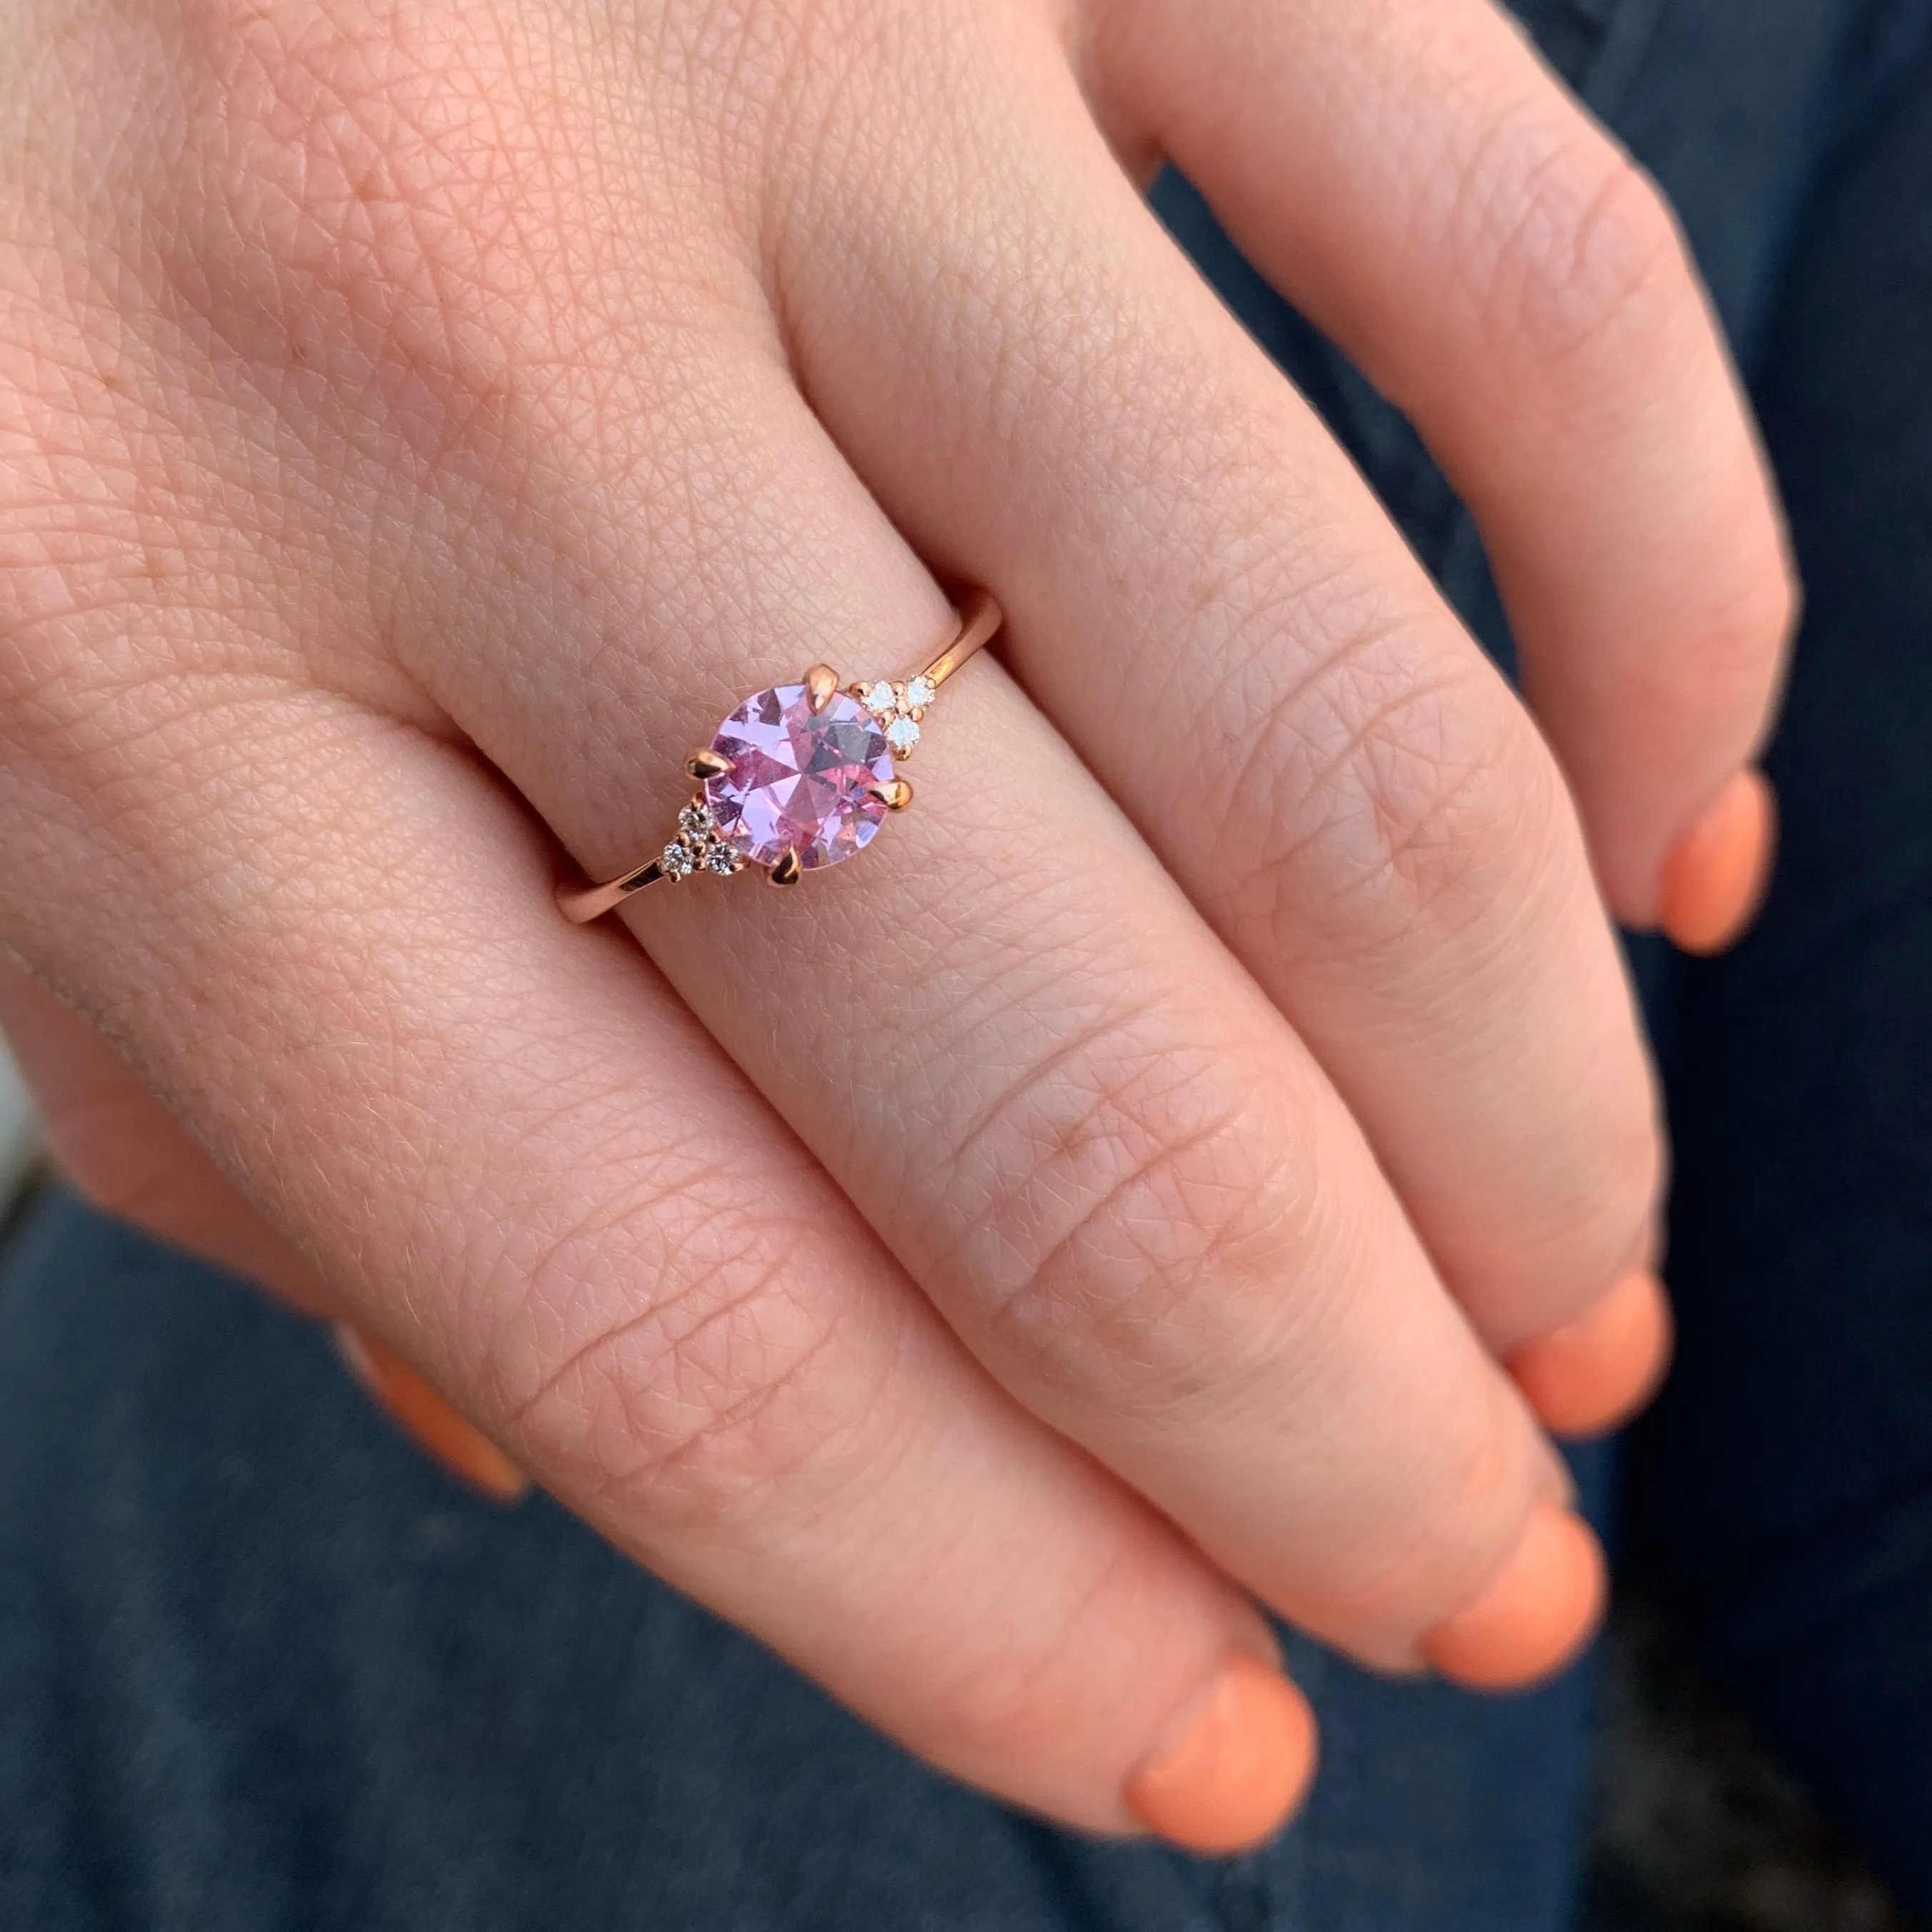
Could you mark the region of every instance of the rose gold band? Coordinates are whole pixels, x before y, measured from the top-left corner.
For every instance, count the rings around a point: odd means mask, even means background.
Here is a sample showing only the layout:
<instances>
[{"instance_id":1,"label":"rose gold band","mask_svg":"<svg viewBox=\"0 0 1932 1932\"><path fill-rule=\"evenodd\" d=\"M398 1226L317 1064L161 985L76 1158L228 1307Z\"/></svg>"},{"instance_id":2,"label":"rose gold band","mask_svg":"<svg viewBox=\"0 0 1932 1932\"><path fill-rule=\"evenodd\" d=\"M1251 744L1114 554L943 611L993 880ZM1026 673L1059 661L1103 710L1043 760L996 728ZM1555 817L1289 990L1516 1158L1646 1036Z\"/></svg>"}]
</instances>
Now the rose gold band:
<instances>
[{"instance_id":1,"label":"rose gold band","mask_svg":"<svg viewBox=\"0 0 1932 1932\"><path fill-rule=\"evenodd\" d=\"M1004 620L1000 605L988 592L976 590L962 603L953 634L943 650L905 682L923 680L933 693L998 633ZM635 893L665 876L661 860L656 857L603 882L561 885L556 893L559 906L567 918L580 925L596 920ZM686 765L688 776L701 781L712 771L728 769L725 761L706 750L693 753ZM836 677L823 666L814 666L807 676L815 691L821 678L836 689ZM910 801L910 787L901 780L897 787L903 796L890 801L896 810Z\"/></svg>"}]
</instances>

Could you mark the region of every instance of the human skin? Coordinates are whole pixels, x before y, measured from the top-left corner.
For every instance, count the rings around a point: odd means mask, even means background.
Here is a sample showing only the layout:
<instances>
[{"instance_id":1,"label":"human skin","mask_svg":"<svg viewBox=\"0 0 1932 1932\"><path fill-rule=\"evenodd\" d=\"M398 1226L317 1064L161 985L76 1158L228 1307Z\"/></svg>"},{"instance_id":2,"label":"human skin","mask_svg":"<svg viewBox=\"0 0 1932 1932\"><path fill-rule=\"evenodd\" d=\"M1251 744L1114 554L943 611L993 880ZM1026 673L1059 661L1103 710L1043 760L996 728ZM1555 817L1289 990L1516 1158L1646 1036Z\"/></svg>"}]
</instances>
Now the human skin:
<instances>
[{"instance_id":1,"label":"human skin","mask_svg":"<svg viewBox=\"0 0 1932 1932\"><path fill-rule=\"evenodd\" d=\"M1471 0L639 0L628 9L503 0L22 0L0 59L0 1007L69 1170L94 1197L362 1336L360 1362L440 1444L502 1491L524 1470L639 1560L743 1625L933 1763L1072 1825L1227 1849L1271 1830L1306 1785L1314 1740L1256 1602L1374 1665L1507 1685L1559 1664L1595 1616L1601 1568L1524 1388L1594 1426L1648 1385L1666 1332L1648 1268L1664 1164L1654 1092L1611 920L1720 944L1747 914L1768 854L1769 812L1738 805L1772 706L1794 599L1773 499L1730 369L1667 211L1500 15ZM942 696L917 758L918 802L858 861L776 893L746 879L658 889L584 932L551 899L565 857L600 877L656 848L687 789L681 759L745 694L827 659L848 677L902 669L945 634L944 580L992 587L1009 628ZM1485 662L1310 411L1224 313L1148 214L1138 189L1163 154L1186 169L1254 258L1411 414L1480 519L1522 648L1528 710Z\"/></svg>"}]
</instances>

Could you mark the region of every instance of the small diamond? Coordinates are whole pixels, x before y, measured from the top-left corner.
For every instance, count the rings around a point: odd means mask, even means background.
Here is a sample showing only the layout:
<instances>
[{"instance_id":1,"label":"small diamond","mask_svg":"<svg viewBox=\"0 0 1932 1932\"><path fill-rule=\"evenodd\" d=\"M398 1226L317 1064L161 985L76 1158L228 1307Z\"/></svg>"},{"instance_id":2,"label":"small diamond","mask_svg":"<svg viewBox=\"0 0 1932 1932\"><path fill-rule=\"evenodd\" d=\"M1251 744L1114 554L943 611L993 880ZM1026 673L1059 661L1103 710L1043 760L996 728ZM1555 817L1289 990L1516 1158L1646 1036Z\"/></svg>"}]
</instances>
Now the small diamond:
<instances>
[{"instance_id":1,"label":"small diamond","mask_svg":"<svg viewBox=\"0 0 1932 1932\"><path fill-rule=\"evenodd\" d=\"M660 862L666 876L677 879L688 877L694 869L696 861L692 851L682 843L674 841L665 848Z\"/></svg>"},{"instance_id":2,"label":"small diamond","mask_svg":"<svg viewBox=\"0 0 1932 1932\"><path fill-rule=\"evenodd\" d=\"M895 754L903 756L910 752L920 740L920 730L919 724L909 716L901 716L895 718L887 728L885 734L887 743Z\"/></svg>"},{"instance_id":3,"label":"small diamond","mask_svg":"<svg viewBox=\"0 0 1932 1932\"><path fill-rule=\"evenodd\" d=\"M904 688L905 700L909 709L915 712L922 711L933 702L936 694L936 688L931 679L920 674L908 681Z\"/></svg>"},{"instance_id":4,"label":"small diamond","mask_svg":"<svg viewBox=\"0 0 1932 1932\"><path fill-rule=\"evenodd\" d=\"M866 687L862 695L862 702L868 710L880 717L891 715L897 708L897 695L890 682L879 680Z\"/></svg>"},{"instance_id":5,"label":"small diamond","mask_svg":"<svg viewBox=\"0 0 1932 1932\"><path fill-rule=\"evenodd\" d=\"M686 839L694 842L701 842L712 834L715 828L712 816L707 807L688 804L680 811L678 819L680 830Z\"/></svg>"},{"instance_id":6,"label":"small diamond","mask_svg":"<svg viewBox=\"0 0 1932 1932\"><path fill-rule=\"evenodd\" d=\"M720 844L713 844L705 850L703 863L711 873L720 876L730 876L737 869L739 862L736 854L728 847Z\"/></svg>"}]
</instances>

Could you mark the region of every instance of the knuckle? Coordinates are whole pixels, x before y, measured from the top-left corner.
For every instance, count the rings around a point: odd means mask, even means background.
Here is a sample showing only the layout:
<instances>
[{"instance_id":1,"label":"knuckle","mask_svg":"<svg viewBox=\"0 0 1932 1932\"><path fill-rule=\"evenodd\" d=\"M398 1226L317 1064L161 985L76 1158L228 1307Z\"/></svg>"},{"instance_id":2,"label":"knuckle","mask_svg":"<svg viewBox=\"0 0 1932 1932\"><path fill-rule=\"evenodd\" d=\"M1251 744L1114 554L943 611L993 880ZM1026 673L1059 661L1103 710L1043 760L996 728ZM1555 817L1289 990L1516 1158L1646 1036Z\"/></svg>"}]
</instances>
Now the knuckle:
<instances>
[{"instance_id":1,"label":"knuckle","mask_svg":"<svg viewBox=\"0 0 1932 1932\"><path fill-rule=\"evenodd\" d=\"M601 1497L661 1528L717 1522L748 1508L810 1462L850 1419L828 1406L822 1358L833 1340L835 1297L808 1292L814 1234L769 1215L747 1217L736 1198L689 1180L670 1190L649 1186L551 1239L522 1268L518 1306L551 1337L535 1386L514 1401L510 1420L568 1462L584 1496ZM590 1283L644 1280L656 1284L640 1306L598 1293Z\"/></svg>"},{"instance_id":2,"label":"knuckle","mask_svg":"<svg viewBox=\"0 0 1932 1932\"><path fill-rule=\"evenodd\" d=\"M1556 844L1562 806L1554 776L1506 713L1487 671L1468 656L1400 628L1358 632L1299 688L1277 698L1250 740L1251 751L1238 781L1240 796L1265 802L1246 877L1236 883L1243 902L1263 908L1270 941L1288 957L1317 951L1330 960L1412 946L1418 924L1450 935L1491 917L1526 863Z\"/></svg>"},{"instance_id":3,"label":"knuckle","mask_svg":"<svg viewBox=\"0 0 1932 1932\"><path fill-rule=\"evenodd\" d=\"M970 1218L950 1265L965 1276L1019 1374L1127 1408L1138 1403L1164 1412L1221 1388L1268 1348L1268 1332L1296 1303L1282 1288L1306 1273L1322 1214L1309 1154L1313 1133L1237 1062L1238 1053L1181 1037L1149 1020L1118 1018L1019 1078L981 1115L953 1156L957 1212Z\"/></svg>"},{"instance_id":4,"label":"knuckle","mask_svg":"<svg viewBox=\"0 0 1932 1932\"><path fill-rule=\"evenodd\" d=\"M1534 1493L1533 1437L1518 1400L1500 1375L1474 1378L1458 1401L1433 1413L1416 1461L1406 1470L1400 1504L1354 1509L1337 1528L1319 1598L1305 1604L1291 1595L1283 1606L1319 1634L1345 1642L1372 1632L1405 1642L1468 1600L1519 1532Z\"/></svg>"},{"instance_id":5,"label":"knuckle","mask_svg":"<svg viewBox=\"0 0 1932 1932\"><path fill-rule=\"evenodd\" d=\"M449 8L434 6L386 20L294 0L244 12L212 0L217 20L206 44L225 122L211 182L216 205L196 226L204 296L212 304L238 278L263 310L279 319L337 303L366 322L375 290L386 298L382 323L393 327L412 296L432 310L454 310L458 284L470 283L486 261L512 263L522 250L489 248L487 238L502 232L502 208L486 215L484 203L526 158L512 100L487 140L481 120L493 93L476 39ZM399 346L419 351L434 340L427 328Z\"/></svg>"},{"instance_id":6,"label":"knuckle","mask_svg":"<svg viewBox=\"0 0 1932 1932\"><path fill-rule=\"evenodd\" d=\"M1080 1659L1092 1658L1122 1626L1136 1619L1146 1586L1146 1568L1132 1544L1124 1538L1094 1552L1063 1551L1064 1591L1035 1599L1041 1610L996 1646L963 1646L931 1682L927 1710L935 1729L952 1739L967 1760L993 1764L1027 1761L1054 1745L1055 1730L1066 1723L1069 1692L1078 1686Z\"/></svg>"},{"instance_id":7,"label":"knuckle","mask_svg":"<svg viewBox=\"0 0 1932 1932\"><path fill-rule=\"evenodd\" d=\"M1592 380L1604 362L1647 354L1658 332L1693 312L1694 285L1677 221L1654 182L1609 138L1576 116L1528 131L1521 123L1503 123L1464 189L1484 234L1464 259L1481 266L1483 310L1495 333L1524 350L1547 370L1574 369L1581 380Z\"/></svg>"},{"instance_id":8,"label":"knuckle","mask_svg":"<svg viewBox=\"0 0 1932 1932\"><path fill-rule=\"evenodd\" d=\"M1697 719L1733 718L1740 742L1720 747L1724 753L1742 755L1756 734L1774 695L1780 665L1798 616L1802 595L1773 515L1768 512L1761 491L1754 491L1739 516L1730 520L1730 544L1705 552L1702 581L1694 598L1686 600L1676 616L1678 636L1675 649L1652 653L1648 674L1668 688L1640 694L1645 702Z\"/></svg>"}]
</instances>

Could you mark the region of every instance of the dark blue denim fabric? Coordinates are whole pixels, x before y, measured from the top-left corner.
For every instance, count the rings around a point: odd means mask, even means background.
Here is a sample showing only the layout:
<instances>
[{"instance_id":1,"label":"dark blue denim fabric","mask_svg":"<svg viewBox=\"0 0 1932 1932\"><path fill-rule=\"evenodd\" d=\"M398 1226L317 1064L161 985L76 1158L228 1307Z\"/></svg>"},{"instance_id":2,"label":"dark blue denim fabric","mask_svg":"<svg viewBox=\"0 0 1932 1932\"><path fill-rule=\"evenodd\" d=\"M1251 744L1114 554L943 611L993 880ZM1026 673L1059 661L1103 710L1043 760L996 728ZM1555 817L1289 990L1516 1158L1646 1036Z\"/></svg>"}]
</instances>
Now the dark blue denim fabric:
<instances>
[{"instance_id":1,"label":"dark blue denim fabric","mask_svg":"<svg viewBox=\"0 0 1932 1932\"><path fill-rule=\"evenodd\" d=\"M1682 1300L1680 1371L1640 1445L1634 1494L1648 1558L1678 1589L1732 1683L1922 1914L1932 1918L1932 57L1923 58L1906 88L1893 88L1816 196L1755 372L1765 432L1783 478L1810 603L1784 726L1768 762L1786 817L1782 868L1761 926L1732 956L1682 974L1671 1090L1679 1162L1671 1274Z\"/></svg>"},{"instance_id":2,"label":"dark blue denim fabric","mask_svg":"<svg viewBox=\"0 0 1932 1932\"><path fill-rule=\"evenodd\" d=\"M545 1500L503 1513L458 1490L391 1430L344 1377L325 1338L232 1285L62 1198L36 1216L0 1281L0 1926L8 1932L470 1931L592 1928L604 1932L1516 1932L1562 1922L1586 1724L1582 1674L1532 1697L1494 1701L1376 1682L1303 1644L1294 1660L1328 1728L1328 1764L1305 1823L1258 1856L1220 1864L1081 1839L1016 1815L921 1769L754 1645L642 1574Z\"/></svg>"},{"instance_id":3,"label":"dark blue denim fabric","mask_svg":"<svg viewBox=\"0 0 1932 1932\"><path fill-rule=\"evenodd\" d=\"M1698 1629L1729 1683L1916 1910L1932 1916L1932 19L1913 0L1534 0L1522 10L1565 75L1670 192L1751 387L1788 507L1808 602L1784 722L1768 759L1784 818L1781 868L1764 918L1733 955L1693 964L1649 944L1634 952L1668 1084L1676 1162L1669 1274L1680 1312L1680 1354L1663 1402L1635 1441L1626 1540ZM1322 406L1457 604L1504 662L1509 644L1473 526L1404 423L1238 262L1184 184L1168 181L1161 197L1169 224L1215 273L1238 311Z\"/></svg>"},{"instance_id":4,"label":"dark blue denim fabric","mask_svg":"<svg viewBox=\"0 0 1932 1932\"><path fill-rule=\"evenodd\" d=\"M1531 1697L1496 1700L1375 1682L1305 1644L1294 1659L1322 1715L1328 1756L1306 1816L1264 1853L1224 1864L1084 1841L1009 1813L920 1769L747 1641L640 1574L544 1501L502 1514L454 1491L372 1414L317 1336L217 1278L58 1200L35 1220L0 1282L0 1928L8 1932L628 1927L678 1932L1556 1932L1566 1923L1587 1750L1587 1672ZM1679 1164L1672 1277L1683 1305L1682 1366L1639 1450L1633 1536L1693 1609L1738 1683L1909 1893L1932 1906L1932 91L1918 0L1534 0L1524 10L1554 61L1672 191L1758 393L1792 508L1812 601L1786 727L1772 760L1788 815L1786 866L1761 932L1730 960L1693 968L1646 948L1642 971L1670 1075ZM1158 205L1250 324L1328 416L1456 602L1501 657L1508 645L1473 528L1405 424L1234 259L1183 183L1166 182ZM1585 1472L1600 1514L1601 1460Z\"/></svg>"}]
</instances>

